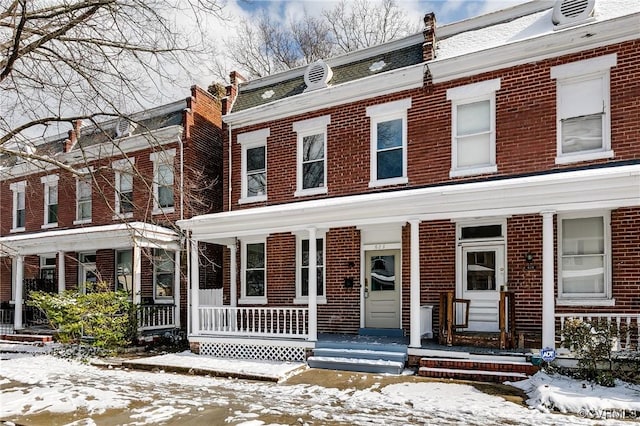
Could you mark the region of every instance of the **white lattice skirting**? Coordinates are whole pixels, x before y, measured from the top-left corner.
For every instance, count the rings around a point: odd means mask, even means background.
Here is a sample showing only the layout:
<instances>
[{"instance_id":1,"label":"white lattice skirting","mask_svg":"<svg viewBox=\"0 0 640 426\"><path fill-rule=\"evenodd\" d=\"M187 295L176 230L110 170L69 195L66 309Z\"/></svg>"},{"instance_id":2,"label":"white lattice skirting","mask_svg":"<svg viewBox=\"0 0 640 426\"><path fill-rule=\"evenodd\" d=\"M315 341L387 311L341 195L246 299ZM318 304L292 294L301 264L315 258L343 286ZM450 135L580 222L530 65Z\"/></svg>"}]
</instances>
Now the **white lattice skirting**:
<instances>
[{"instance_id":1,"label":"white lattice skirting","mask_svg":"<svg viewBox=\"0 0 640 426\"><path fill-rule=\"evenodd\" d=\"M306 361L306 352L305 347L267 345L245 344L214 342L199 342L199 354L222 358L285 361Z\"/></svg>"}]
</instances>

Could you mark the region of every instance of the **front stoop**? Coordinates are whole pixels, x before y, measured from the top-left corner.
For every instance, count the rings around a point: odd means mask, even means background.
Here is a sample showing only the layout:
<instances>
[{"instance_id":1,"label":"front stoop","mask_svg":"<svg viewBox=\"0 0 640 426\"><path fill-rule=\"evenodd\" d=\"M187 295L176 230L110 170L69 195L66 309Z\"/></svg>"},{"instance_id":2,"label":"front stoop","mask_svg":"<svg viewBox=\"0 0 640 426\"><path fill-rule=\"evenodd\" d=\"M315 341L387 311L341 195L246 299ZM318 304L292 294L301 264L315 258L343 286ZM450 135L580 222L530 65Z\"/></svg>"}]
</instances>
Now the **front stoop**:
<instances>
[{"instance_id":1,"label":"front stoop","mask_svg":"<svg viewBox=\"0 0 640 426\"><path fill-rule=\"evenodd\" d=\"M407 348L403 345L368 344L344 342L320 342L313 351L313 355L307 359L308 366L314 368L374 373L401 374L404 369L407 358Z\"/></svg>"},{"instance_id":2,"label":"front stoop","mask_svg":"<svg viewBox=\"0 0 640 426\"><path fill-rule=\"evenodd\" d=\"M441 378L449 378L454 379L501 383L507 381L517 381L524 380L538 371L539 367L533 365L525 360L514 359L514 360L495 358L491 360L442 358L433 357L431 358L422 358L420 361L419 375L424 377Z\"/></svg>"}]
</instances>

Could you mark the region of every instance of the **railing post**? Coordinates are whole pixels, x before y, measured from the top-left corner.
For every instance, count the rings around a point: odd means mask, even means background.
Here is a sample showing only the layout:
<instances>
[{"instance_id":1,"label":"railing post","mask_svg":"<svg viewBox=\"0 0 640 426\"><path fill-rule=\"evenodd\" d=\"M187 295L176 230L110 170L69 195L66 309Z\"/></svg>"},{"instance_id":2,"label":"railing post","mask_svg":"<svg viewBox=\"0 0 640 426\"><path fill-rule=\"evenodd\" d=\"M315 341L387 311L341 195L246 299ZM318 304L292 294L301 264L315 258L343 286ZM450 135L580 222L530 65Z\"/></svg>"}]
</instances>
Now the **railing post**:
<instances>
[{"instance_id":1,"label":"railing post","mask_svg":"<svg viewBox=\"0 0 640 426\"><path fill-rule=\"evenodd\" d=\"M447 337L446 342L447 346L453 346L454 314L454 291L448 291L447 294Z\"/></svg>"},{"instance_id":2,"label":"railing post","mask_svg":"<svg viewBox=\"0 0 640 426\"><path fill-rule=\"evenodd\" d=\"M500 349L506 349L506 320L505 316L506 312L506 294L504 291L500 291L499 306L499 319L500 341Z\"/></svg>"}]
</instances>

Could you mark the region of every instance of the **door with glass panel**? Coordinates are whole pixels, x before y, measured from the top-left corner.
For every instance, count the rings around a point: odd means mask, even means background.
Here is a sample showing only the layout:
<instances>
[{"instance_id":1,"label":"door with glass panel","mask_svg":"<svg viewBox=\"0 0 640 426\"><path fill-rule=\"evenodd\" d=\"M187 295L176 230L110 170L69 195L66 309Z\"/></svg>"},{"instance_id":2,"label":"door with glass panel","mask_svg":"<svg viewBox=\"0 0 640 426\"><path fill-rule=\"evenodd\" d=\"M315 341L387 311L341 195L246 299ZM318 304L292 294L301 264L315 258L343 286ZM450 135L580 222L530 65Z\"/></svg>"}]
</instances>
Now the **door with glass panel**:
<instances>
[{"instance_id":1,"label":"door with glass panel","mask_svg":"<svg viewBox=\"0 0 640 426\"><path fill-rule=\"evenodd\" d=\"M499 331L498 316L499 294L501 287L505 281L505 272L504 245L474 245L462 247L462 293L461 298L470 300L469 307L469 322L467 331L479 331L494 332ZM457 322L462 322L460 317ZM462 315L462 311L457 314Z\"/></svg>"},{"instance_id":2,"label":"door with glass panel","mask_svg":"<svg viewBox=\"0 0 640 426\"><path fill-rule=\"evenodd\" d=\"M365 327L376 328L400 328L400 289L401 285L400 268L400 250L387 250L385 251L366 251L366 262L364 298L365 312Z\"/></svg>"}]
</instances>

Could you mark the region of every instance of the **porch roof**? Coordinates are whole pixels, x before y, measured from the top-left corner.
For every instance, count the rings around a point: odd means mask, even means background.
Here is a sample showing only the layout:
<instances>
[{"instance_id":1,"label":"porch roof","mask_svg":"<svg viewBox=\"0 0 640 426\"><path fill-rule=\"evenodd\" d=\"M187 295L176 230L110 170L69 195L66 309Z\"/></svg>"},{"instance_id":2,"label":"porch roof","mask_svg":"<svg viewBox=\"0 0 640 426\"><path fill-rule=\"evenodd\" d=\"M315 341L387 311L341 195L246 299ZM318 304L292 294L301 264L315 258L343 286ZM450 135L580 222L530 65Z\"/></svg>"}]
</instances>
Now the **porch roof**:
<instances>
[{"instance_id":1,"label":"porch roof","mask_svg":"<svg viewBox=\"0 0 640 426\"><path fill-rule=\"evenodd\" d=\"M91 226L69 229L58 229L26 234L21 233L0 238L0 256L29 255L52 253L63 251L73 252L106 249L125 248L134 246L170 249L179 250L179 234L174 230L143 222L131 222L109 225Z\"/></svg>"},{"instance_id":2,"label":"porch roof","mask_svg":"<svg viewBox=\"0 0 640 426\"><path fill-rule=\"evenodd\" d=\"M178 222L179 227L192 231L193 239L225 244L235 237L265 235L281 232L293 232L315 227L319 229L347 226L363 226L388 223L402 223L412 220L429 220L458 219L519 214L537 214L545 211L564 212L593 209L606 209L640 205L640 163L629 164L517 177L453 184L448 183L435 186L321 199L252 208L198 216Z\"/></svg>"}]
</instances>

